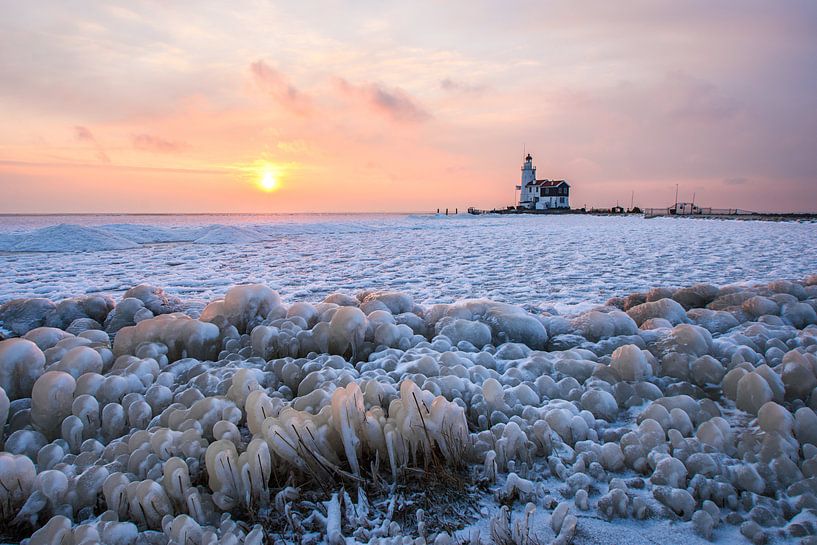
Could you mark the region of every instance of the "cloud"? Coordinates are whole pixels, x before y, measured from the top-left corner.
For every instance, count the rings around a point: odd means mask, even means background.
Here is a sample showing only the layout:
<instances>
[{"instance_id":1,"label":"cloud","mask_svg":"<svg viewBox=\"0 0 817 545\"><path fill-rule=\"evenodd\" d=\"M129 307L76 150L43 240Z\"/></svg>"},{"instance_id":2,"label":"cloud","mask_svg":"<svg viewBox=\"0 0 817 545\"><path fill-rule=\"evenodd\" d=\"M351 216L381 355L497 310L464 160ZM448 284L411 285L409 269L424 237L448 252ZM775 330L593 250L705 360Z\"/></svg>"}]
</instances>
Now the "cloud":
<instances>
[{"instance_id":1,"label":"cloud","mask_svg":"<svg viewBox=\"0 0 817 545\"><path fill-rule=\"evenodd\" d=\"M742 177L736 177L732 178L727 178L723 180L724 185L736 186L740 186L750 184L752 180Z\"/></svg>"},{"instance_id":2,"label":"cloud","mask_svg":"<svg viewBox=\"0 0 817 545\"><path fill-rule=\"evenodd\" d=\"M168 140L149 134L135 134L132 138L132 144L135 149L152 152L163 153L177 153L186 147L185 144Z\"/></svg>"},{"instance_id":3,"label":"cloud","mask_svg":"<svg viewBox=\"0 0 817 545\"><path fill-rule=\"evenodd\" d=\"M220 175L229 174L231 170L224 168L197 168L175 167L163 167L136 165L106 164L102 165L98 164L79 162L75 163L60 161L26 161L8 160L0 159L0 167L25 167L35 169L97 169L101 170L146 172L161 173L199 174L206 175Z\"/></svg>"},{"instance_id":4,"label":"cloud","mask_svg":"<svg viewBox=\"0 0 817 545\"><path fill-rule=\"evenodd\" d=\"M111 162L109 157L103 148L88 128L83 126L74 126L74 134L76 139L81 142L88 142L92 144L96 150L98 159L102 162L107 164Z\"/></svg>"},{"instance_id":5,"label":"cloud","mask_svg":"<svg viewBox=\"0 0 817 545\"><path fill-rule=\"evenodd\" d=\"M289 110L301 115L308 114L311 108L311 102L308 96L302 92L287 80L287 79L282 73L263 61L259 60L250 64L250 69L254 80L261 90L270 96L277 102Z\"/></svg>"},{"instance_id":6,"label":"cloud","mask_svg":"<svg viewBox=\"0 0 817 545\"><path fill-rule=\"evenodd\" d=\"M417 103L413 98L400 88L389 89L378 83L367 83L359 85L354 85L342 78L335 78L336 85L341 92L347 96L355 98L361 101L373 110L387 114L396 121L407 122L418 122L423 121L431 117L430 113Z\"/></svg>"},{"instance_id":7,"label":"cloud","mask_svg":"<svg viewBox=\"0 0 817 545\"><path fill-rule=\"evenodd\" d=\"M677 118L702 120L707 121L719 121L732 119L741 111L737 101L725 95L712 83L690 76L684 73L677 72L668 75L665 84L670 102L670 115Z\"/></svg>"},{"instance_id":8,"label":"cloud","mask_svg":"<svg viewBox=\"0 0 817 545\"><path fill-rule=\"evenodd\" d=\"M440 88L446 91L454 92L477 93L481 93L486 90L486 86L482 85L476 85L446 77L440 81Z\"/></svg>"},{"instance_id":9,"label":"cloud","mask_svg":"<svg viewBox=\"0 0 817 545\"><path fill-rule=\"evenodd\" d=\"M93 135L89 129L85 127L81 126L75 126L74 129L76 139L80 141L86 141L95 142Z\"/></svg>"}]
</instances>

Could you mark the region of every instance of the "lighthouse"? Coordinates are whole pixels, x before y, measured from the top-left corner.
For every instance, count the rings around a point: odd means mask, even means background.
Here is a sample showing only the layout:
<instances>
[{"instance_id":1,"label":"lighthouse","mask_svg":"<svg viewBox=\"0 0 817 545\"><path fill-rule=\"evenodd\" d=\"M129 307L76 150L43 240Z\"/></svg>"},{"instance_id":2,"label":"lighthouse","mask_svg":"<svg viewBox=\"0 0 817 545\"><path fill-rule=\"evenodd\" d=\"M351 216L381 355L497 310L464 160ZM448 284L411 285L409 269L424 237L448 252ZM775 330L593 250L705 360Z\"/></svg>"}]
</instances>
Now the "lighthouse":
<instances>
[{"instance_id":1,"label":"lighthouse","mask_svg":"<svg viewBox=\"0 0 817 545\"><path fill-rule=\"evenodd\" d=\"M522 167L521 184L522 188L524 189L526 185L535 182L536 168L532 163L532 157L530 154L526 154L525 161Z\"/></svg>"},{"instance_id":2,"label":"lighthouse","mask_svg":"<svg viewBox=\"0 0 817 545\"><path fill-rule=\"evenodd\" d=\"M564 209L569 209L569 184L564 180L536 180L536 168L533 164L531 155L527 154L521 169L521 184L516 187L520 192L517 207L535 210Z\"/></svg>"}]
</instances>

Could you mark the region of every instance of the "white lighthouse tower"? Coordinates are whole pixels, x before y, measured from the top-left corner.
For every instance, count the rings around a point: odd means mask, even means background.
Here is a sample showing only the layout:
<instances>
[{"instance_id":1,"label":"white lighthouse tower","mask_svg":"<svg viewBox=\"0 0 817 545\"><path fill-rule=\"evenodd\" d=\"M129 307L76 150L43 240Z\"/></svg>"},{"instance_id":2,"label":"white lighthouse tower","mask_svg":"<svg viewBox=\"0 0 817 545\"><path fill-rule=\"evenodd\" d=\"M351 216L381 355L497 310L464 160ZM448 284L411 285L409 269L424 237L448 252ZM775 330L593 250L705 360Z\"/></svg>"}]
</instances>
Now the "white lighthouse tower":
<instances>
[{"instance_id":1,"label":"white lighthouse tower","mask_svg":"<svg viewBox=\"0 0 817 545\"><path fill-rule=\"evenodd\" d=\"M532 188L536 181L536 168L532 163L532 156L528 153L521 169L521 185L519 186L520 192L518 205L521 206L529 207L533 201Z\"/></svg>"}]
</instances>

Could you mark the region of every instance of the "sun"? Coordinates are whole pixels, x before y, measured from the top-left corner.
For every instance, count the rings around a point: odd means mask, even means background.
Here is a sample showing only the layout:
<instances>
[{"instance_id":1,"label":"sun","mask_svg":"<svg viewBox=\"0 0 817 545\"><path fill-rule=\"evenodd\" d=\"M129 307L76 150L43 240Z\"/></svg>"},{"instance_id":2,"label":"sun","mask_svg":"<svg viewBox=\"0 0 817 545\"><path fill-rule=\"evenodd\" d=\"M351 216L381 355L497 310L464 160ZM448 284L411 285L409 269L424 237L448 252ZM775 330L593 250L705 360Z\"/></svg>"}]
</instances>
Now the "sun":
<instances>
[{"instance_id":1,"label":"sun","mask_svg":"<svg viewBox=\"0 0 817 545\"><path fill-rule=\"evenodd\" d=\"M259 185L262 190L267 192L271 192L276 190L279 186L278 181L274 173L270 169L265 169L262 173L259 181Z\"/></svg>"},{"instance_id":2,"label":"sun","mask_svg":"<svg viewBox=\"0 0 817 545\"><path fill-rule=\"evenodd\" d=\"M289 173L296 163L284 163L274 162L264 159L258 159L254 161L245 163L234 163L226 167L238 172L237 178L254 190L266 193L272 193L285 190L287 186Z\"/></svg>"}]
</instances>

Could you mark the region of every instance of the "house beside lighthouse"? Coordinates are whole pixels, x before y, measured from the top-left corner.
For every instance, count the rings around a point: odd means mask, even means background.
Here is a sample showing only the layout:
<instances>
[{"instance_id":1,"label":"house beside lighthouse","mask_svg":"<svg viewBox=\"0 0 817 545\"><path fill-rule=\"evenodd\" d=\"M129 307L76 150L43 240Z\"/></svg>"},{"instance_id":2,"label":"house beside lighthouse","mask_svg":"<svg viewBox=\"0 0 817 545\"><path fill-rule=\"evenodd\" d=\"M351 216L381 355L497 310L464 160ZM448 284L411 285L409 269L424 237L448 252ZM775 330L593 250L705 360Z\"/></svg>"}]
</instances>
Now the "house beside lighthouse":
<instances>
[{"instance_id":1,"label":"house beside lighthouse","mask_svg":"<svg viewBox=\"0 0 817 545\"><path fill-rule=\"evenodd\" d=\"M519 196L518 207L534 210L569 209L569 195L570 185L564 180L536 179L536 168L533 164L531 155L527 154L521 170L521 185L515 186L520 192Z\"/></svg>"}]
</instances>

